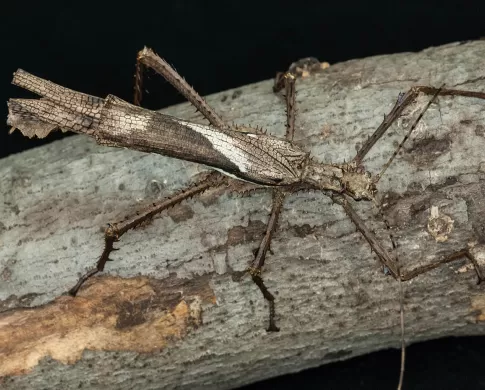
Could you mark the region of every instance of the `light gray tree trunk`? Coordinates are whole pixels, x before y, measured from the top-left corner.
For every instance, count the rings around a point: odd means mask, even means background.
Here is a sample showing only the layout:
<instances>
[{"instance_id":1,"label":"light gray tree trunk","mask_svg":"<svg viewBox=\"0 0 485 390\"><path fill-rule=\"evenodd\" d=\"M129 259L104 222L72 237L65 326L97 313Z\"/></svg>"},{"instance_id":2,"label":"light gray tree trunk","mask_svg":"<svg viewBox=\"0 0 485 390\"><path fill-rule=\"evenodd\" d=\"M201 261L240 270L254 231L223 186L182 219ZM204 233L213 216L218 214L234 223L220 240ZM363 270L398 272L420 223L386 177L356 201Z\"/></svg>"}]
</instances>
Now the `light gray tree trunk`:
<instances>
[{"instance_id":1,"label":"light gray tree trunk","mask_svg":"<svg viewBox=\"0 0 485 390\"><path fill-rule=\"evenodd\" d=\"M115 222L190 183L205 167L156 155L98 146L88 137L76 136L3 159L0 164L0 371L5 389L49 388L72 388L83 382L91 388L140 388L225 389L390 347L400 346L399 283L384 273L370 247L339 207L319 193L300 193L287 200L264 272L265 283L275 293L279 333L267 333L267 304L249 278L234 282L231 273L245 269L264 231L270 208L270 193L258 191L245 197L210 191L175 208L122 237L103 277L93 278L75 298L60 295L74 285L79 275L93 266L103 247L103 230L108 222ZM439 97L378 186L384 215L370 202L355 203L356 210L388 248L392 247L382 215L386 216L398 245L397 254L404 270L428 263L469 246L485 271L484 231L485 227L485 100L459 97ZM414 85L446 86L485 92L485 40L428 49L422 52L381 56L341 63L297 82L297 142L323 162L347 162L392 107L398 95ZM485 286L476 284L477 277L470 263L462 258L403 284L407 343L446 336L485 334ZM272 81L266 81L209 96L208 101L227 121L261 126L274 135L283 136L285 119L283 100L271 92ZM377 174L429 98L423 95L377 144L364 163L367 169ZM183 104L163 111L187 119L196 120L193 107Z\"/></svg>"}]
</instances>

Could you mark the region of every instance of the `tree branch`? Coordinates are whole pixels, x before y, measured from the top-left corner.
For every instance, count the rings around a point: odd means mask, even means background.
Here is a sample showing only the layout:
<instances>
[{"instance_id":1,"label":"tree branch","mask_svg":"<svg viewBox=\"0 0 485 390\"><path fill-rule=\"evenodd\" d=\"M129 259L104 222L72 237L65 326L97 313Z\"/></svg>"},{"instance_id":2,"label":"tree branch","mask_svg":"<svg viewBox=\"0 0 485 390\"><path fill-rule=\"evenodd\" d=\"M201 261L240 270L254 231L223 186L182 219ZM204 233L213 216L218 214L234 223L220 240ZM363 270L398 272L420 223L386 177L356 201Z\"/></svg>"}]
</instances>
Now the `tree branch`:
<instances>
[{"instance_id":1,"label":"tree branch","mask_svg":"<svg viewBox=\"0 0 485 390\"><path fill-rule=\"evenodd\" d=\"M212 190L171 210L123 237L104 275L90 280L76 298L62 296L85 270L93 266L103 247L103 230L108 222L115 222L190 183L205 168L196 164L134 151L97 146L89 137L75 136L7 158L0 165L0 242L0 375L11 376L4 388L26 387L34 381L40 387L72 387L89 380L91 387L144 388L151 381L167 388L228 388L385 348L400 346L399 283L384 274L371 249L340 207L320 193L299 193L286 201L263 275L266 285L275 295L279 333L266 333L267 307L258 289L248 277L234 282L233 272L245 270L263 233L270 209L270 192L257 191L243 197ZM468 247L483 269L485 265L484 235L485 227L485 137L485 101L461 97L438 97L400 155L379 183L382 210L398 246L397 254L404 272L432 262ZM398 95L414 85L446 86L478 91L485 91L485 41L436 47L420 52L375 57L338 64L297 81L297 108L295 140L320 161L340 163L351 158L392 107ZM466 257L404 283L404 308L408 343L445 336L485 334L485 286L476 284L476 273ZM284 100L272 93L271 80L209 96L207 100L225 120L262 126L274 135L285 136ZM429 97L422 96L376 145L364 162L367 169L377 174ZM365 201L355 204L358 214L390 250L389 233L377 208ZM186 104L163 110L172 115L194 121L193 108Z\"/></svg>"}]
</instances>

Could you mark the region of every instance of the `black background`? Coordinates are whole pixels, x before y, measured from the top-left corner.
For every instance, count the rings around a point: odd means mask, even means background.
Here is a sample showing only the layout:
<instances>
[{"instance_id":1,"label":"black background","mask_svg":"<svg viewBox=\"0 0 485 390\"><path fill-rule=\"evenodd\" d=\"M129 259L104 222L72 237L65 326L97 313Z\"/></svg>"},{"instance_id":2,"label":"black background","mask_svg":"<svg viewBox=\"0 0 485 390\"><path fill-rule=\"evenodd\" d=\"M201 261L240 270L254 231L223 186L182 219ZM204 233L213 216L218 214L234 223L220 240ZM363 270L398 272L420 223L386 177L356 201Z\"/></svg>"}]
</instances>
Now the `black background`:
<instances>
[{"instance_id":1,"label":"black background","mask_svg":"<svg viewBox=\"0 0 485 390\"><path fill-rule=\"evenodd\" d=\"M161 0L154 4L144 1L117 2L10 2L1 4L0 38L2 58L0 65L1 101L6 102L9 97L26 97L26 93L10 85L11 75L18 67L73 89L102 97L110 93L131 101L136 52L146 44L165 58L203 95L270 78L279 70L284 70L291 62L302 57L313 56L332 63L373 55L418 50L451 42L485 38L485 1L467 2L414 2L320 1L316 2L294 1L227 1ZM411 346L408 350L405 389L437 388L444 389L485 389L485 341L483 337L438 340ZM285 389L303 385L306 389L393 388L397 385L400 354L397 350L376 353L304 372L254 384L246 389L273 388ZM145 107L156 109L184 101L162 78L152 76L145 86L150 90L143 103ZM0 125L0 157L54 140L56 135L45 141L23 139L19 132L7 136L8 127L3 119ZM1 116L6 119L8 109L3 102Z\"/></svg>"}]
</instances>

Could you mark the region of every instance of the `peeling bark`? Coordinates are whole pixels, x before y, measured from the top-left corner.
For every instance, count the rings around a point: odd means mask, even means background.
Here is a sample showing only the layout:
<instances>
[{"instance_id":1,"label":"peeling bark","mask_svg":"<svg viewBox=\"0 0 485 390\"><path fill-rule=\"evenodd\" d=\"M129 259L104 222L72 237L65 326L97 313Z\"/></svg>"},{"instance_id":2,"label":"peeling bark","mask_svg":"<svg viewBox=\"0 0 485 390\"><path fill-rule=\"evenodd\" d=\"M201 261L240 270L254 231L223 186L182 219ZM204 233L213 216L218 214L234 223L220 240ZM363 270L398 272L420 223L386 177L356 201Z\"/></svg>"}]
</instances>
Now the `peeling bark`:
<instances>
[{"instance_id":1,"label":"peeling bark","mask_svg":"<svg viewBox=\"0 0 485 390\"><path fill-rule=\"evenodd\" d=\"M165 388L228 388L389 347L400 346L398 282L384 274L374 254L341 209L320 193L299 193L286 201L263 276L270 290L276 293L279 333L266 334L267 308L257 288L247 277L236 283L231 274L245 269L263 233L270 208L270 193L254 191L247 196L210 191L173 209L123 237L104 275L90 280L76 298L62 296L85 270L93 266L102 248L104 227L190 183L205 167L156 155L99 146L86 137L75 136L1 160L0 169L0 375L4 376L3 388L15 390L29 387L72 388L86 381L91 388L148 388L152 382ZM429 263L468 247L485 269L484 231L485 227L485 102L477 99L439 97L378 185L384 215L398 244L397 254L404 270ZM485 91L485 41L435 47L421 52L374 57L337 64L298 81L296 142L323 162L347 162L391 108L398 94L416 84ZM485 286L476 284L476 275L466 257L404 283L404 303L407 343L447 336L485 334ZM270 80L210 96L207 100L226 120L266 128L271 134L283 136L285 119L283 99L272 94ZM364 162L367 169L377 174L429 97L422 96L408 109L402 119L385 134ZM391 242L380 212L371 203L355 203L358 213L390 250ZM185 104L163 110L172 115L195 121L193 108Z\"/></svg>"}]
</instances>

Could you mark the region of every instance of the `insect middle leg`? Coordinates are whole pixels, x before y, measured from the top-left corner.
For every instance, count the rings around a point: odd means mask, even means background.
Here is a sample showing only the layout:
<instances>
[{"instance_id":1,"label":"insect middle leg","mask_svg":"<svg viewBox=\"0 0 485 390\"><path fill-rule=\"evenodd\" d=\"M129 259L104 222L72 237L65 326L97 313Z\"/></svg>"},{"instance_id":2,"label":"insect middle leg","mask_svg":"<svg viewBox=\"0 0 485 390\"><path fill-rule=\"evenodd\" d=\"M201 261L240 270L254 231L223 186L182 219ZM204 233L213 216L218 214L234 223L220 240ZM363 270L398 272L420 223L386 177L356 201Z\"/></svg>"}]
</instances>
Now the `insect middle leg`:
<instances>
[{"instance_id":1,"label":"insect middle leg","mask_svg":"<svg viewBox=\"0 0 485 390\"><path fill-rule=\"evenodd\" d=\"M280 214L286 197L290 192L277 189L273 189L272 200L272 208L264 236L260 243L254 259L248 268L247 271L251 276L254 283L258 286L269 306L269 325L266 331L279 331L275 321L275 298L265 285L261 275L267 252L269 249L273 234L276 230L278 219ZM283 84L284 82L287 120L285 138L292 143L294 137L296 112L295 105L296 100L295 81L295 76L288 71L284 76L280 76Z\"/></svg>"},{"instance_id":2,"label":"insect middle leg","mask_svg":"<svg viewBox=\"0 0 485 390\"><path fill-rule=\"evenodd\" d=\"M279 190L273 190L272 209L265 233L257 251L255 257L247 271L251 276L254 283L258 286L269 306L269 325L267 329L269 331L279 331L279 329L276 325L275 320L275 298L265 285L261 275L265 260L267 251L269 250L271 241L273 234L276 229L278 220L286 195L285 193Z\"/></svg>"}]
</instances>

